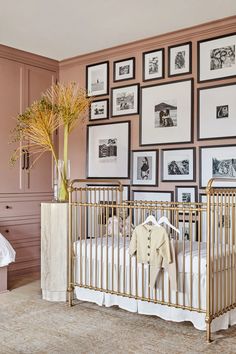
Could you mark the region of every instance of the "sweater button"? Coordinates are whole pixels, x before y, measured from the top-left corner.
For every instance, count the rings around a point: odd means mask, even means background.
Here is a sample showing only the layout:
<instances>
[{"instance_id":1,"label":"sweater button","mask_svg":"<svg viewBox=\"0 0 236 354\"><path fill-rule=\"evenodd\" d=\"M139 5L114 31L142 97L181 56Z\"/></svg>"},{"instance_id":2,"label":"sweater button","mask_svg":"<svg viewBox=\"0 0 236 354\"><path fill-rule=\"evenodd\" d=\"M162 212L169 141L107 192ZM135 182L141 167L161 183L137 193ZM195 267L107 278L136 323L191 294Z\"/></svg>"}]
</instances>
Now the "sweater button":
<instances>
[{"instance_id":1,"label":"sweater button","mask_svg":"<svg viewBox=\"0 0 236 354\"><path fill-rule=\"evenodd\" d=\"M150 245L148 245L148 248L150 248Z\"/></svg>"},{"instance_id":2,"label":"sweater button","mask_svg":"<svg viewBox=\"0 0 236 354\"><path fill-rule=\"evenodd\" d=\"M150 253L146 254L149 256L150 256Z\"/></svg>"}]
</instances>

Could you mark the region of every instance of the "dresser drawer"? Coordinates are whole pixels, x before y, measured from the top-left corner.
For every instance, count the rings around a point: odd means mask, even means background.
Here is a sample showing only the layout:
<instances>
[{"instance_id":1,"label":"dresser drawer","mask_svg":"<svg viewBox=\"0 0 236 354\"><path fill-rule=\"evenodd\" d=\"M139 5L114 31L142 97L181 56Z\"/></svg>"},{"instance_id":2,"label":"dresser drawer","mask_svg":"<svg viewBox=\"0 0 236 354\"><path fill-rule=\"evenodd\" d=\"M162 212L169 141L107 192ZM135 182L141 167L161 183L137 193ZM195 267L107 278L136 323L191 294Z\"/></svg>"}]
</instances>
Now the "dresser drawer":
<instances>
[{"instance_id":1,"label":"dresser drawer","mask_svg":"<svg viewBox=\"0 0 236 354\"><path fill-rule=\"evenodd\" d=\"M1 202L0 205L0 218L5 218L17 216L36 215L40 215L40 211L41 203L40 201L29 201L25 200L27 201L13 201Z\"/></svg>"},{"instance_id":2,"label":"dresser drawer","mask_svg":"<svg viewBox=\"0 0 236 354\"><path fill-rule=\"evenodd\" d=\"M4 223L2 226L0 222L0 233L11 243L13 247L26 241L26 240L31 241L34 239L40 239L40 223L38 222L31 222L33 223L20 224L12 225L8 225Z\"/></svg>"}]
</instances>

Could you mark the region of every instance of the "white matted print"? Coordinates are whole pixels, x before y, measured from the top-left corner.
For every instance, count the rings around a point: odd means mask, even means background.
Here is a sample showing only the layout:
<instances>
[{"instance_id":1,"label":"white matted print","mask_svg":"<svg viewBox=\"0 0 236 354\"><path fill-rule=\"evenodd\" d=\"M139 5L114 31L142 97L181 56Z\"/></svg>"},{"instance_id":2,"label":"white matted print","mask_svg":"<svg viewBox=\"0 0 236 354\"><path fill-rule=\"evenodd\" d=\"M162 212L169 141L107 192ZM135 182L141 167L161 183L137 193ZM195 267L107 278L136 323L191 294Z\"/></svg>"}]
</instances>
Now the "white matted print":
<instances>
[{"instance_id":1,"label":"white matted print","mask_svg":"<svg viewBox=\"0 0 236 354\"><path fill-rule=\"evenodd\" d=\"M217 146L200 147L200 183L202 188L206 187L208 182L212 178L225 178L225 181L215 181L213 185L215 187L236 187L236 145L229 145L227 146ZM235 179L235 182L226 181L228 177L230 179Z\"/></svg>"},{"instance_id":2,"label":"white matted print","mask_svg":"<svg viewBox=\"0 0 236 354\"><path fill-rule=\"evenodd\" d=\"M192 80L182 80L180 81L143 87L141 88L142 92L141 119L141 145L152 145L182 142L191 142L192 138Z\"/></svg>"},{"instance_id":3,"label":"white matted print","mask_svg":"<svg viewBox=\"0 0 236 354\"><path fill-rule=\"evenodd\" d=\"M114 77L114 82L119 81L134 79L135 77L135 58L133 57L134 58L130 58L123 60L114 62L114 69L113 73Z\"/></svg>"},{"instance_id":4,"label":"white matted print","mask_svg":"<svg viewBox=\"0 0 236 354\"><path fill-rule=\"evenodd\" d=\"M164 77L164 48L152 51L143 53L143 81L153 80L160 79Z\"/></svg>"},{"instance_id":5,"label":"white matted print","mask_svg":"<svg viewBox=\"0 0 236 354\"><path fill-rule=\"evenodd\" d=\"M138 114L139 108L139 84L135 84L133 85L124 86L122 87L112 88L111 92L112 106L112 116L122 116Z\"/></svg>"},{"instance_id":6,"label":"white matted print","mask_svg":"<svg viewBox=\"0 0 236 354\"><path fill-rule=\"evenodd\" d=\"M133 169L132 167L133 173L133 182L132 180L133 185L153 185L151 186L157 185L157 151L133 151L133 165L132 163Z\"/></svg>"},{"instance_id":7,"label":"white matted print","mask_svg":"<svg viewBox=\"0 0 236 354\"><path fill-rule=\"evenodd\" d=\"M236 137L236 84L230 84L228 85L221 85L199 89L198 92L198 118L199 140L232 137Z\"/></svg>"},{"instance_id":8,"label":"white matted print","mask_svg":"<svg viewBox=\"0 0 236 354\"><path fill-rule=\"evenodd\" d=\"M103 99L105 100L101 100L93 101L90 106L90 120L108 119L109 104L109 100L107 99Z\"/></svg>"},{"instance_id":9,"label":"white matted print","mask_svg":"<svg viewBox=\"0 0 236 354\"><path fill-rule=\"evenodd\" d=\"M88 133L87 137L88 151L87 174L88 178L129 178L130 138L130 122L120 122L122 123L100 124L92 125L88 126Z\"/></svg>"},{"instance_id":10,"label":"white matted print","mask_svg":"<svg viewBox=\"0 0 236 354\"><path fill-rule=\"evenodd\" d=\"M236 63L235 59L236 41L236 34L228 35L206 40L200 41L198 43L198 81L200 82L231 77L236 76Z\"/></svg>"},{"instance_id":11,"label":"white matted print","mask_svg":"<svg viewBox=\"0 0 236 354\"><path fill-rule=\"evenodd\" d=\"M105 62L99 63L86 66L86 87L88 97L92 96L96 96L107 95L109 91L109 62L107 61Z\"/></svg>"},{"instance_id":12,"label":"white matted print","mask_svg":"<svg viewBox=\"0 0 236 354\"><path fill-rule=\"evenodd\" d=\"M195 203L196 201L196 194L197 196L196 186L191 186L193 187L187 186L176 186L175 191L175 196L176 202L185 203Z\"/></svg>"},{"instance_id":13,"label":"white matted print","mask_svg":"<svg viewBox=\"0 0 236 354\"><path fill-rule=\"evenodd\" d=\"M185 148L183 149L170 149L162 150L162 169L163 173L162 177L162 181L195 181L195 148Z\"/></svg>"},{"instance_id":14,"label":"white matted print","mask_svg":"<svg viewBox=\"0 0 236 354\"><path fill-rule=\"evenodd\" d=\"M191 72L191 42L189 42L184 44L176 46L172 46L168 48L169 57L168 58L169 62L168 63L169 67L168 68L169 72L169 76L173 76L186 74L190 74Z\"/></svg>"}]
</instances>

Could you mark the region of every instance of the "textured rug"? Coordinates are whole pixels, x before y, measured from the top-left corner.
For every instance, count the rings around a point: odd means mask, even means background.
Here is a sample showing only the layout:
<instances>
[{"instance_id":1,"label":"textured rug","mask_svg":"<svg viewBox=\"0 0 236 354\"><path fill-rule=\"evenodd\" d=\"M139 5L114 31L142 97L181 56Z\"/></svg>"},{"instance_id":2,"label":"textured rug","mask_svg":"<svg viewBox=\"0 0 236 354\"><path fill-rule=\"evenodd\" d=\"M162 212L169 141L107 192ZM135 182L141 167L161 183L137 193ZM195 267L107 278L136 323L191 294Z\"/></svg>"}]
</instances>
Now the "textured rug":
<instances>
[{"instance_id":1,"label":"textured rug","mask_svg":"<svg viewBox=\"0 0 236 354\"><path fill-rule=\"evenodd\" d=\"M29 284L21 286L6 294L0 296L0 354L30 353L47 354L55 353L60 354L65 353L69 354L78 353L85 354L94 353L105 354L118 353L122 354L131 353L163 353L171 353L175 354L182 353L236 353L236 326L232 327L226 331L222 331L214 334L214 343L207 344L205 340L205 333L197 330L189 323L179 323L168 322L155 317L129 313L115 307L107 308L84 302L79 302L72 308L68 308L64 303L51 303L41 300L39 280Z\"/></svg>"}]
</instances>

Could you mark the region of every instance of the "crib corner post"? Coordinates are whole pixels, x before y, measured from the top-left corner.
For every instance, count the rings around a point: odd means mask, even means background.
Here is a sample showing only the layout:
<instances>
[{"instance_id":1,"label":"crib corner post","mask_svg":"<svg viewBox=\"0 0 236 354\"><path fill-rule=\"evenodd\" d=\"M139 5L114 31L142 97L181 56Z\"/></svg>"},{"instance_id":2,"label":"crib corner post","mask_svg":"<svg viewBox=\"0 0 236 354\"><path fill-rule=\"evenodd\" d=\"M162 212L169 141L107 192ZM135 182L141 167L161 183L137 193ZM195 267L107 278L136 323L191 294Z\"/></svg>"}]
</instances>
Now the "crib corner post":
<instances>
[{"instance_id":1,"label":"crib corner post","mask_svg":"<svg viewBox=\"0 0 236 354\"><path fill-rule=\"evenodd\" d=\"M67 291L68 291L68 301L69 307L72 307L73 303L73 289L71 285L69 285L69 287Z\"/></svg>"},{"instance_id":2,"label":"crib corner post","mask_svg":"<svg viewBox=\"0 0 236 354\"><path fill-rule=\"evenodd\" d=\"M211 335L211 321L210 319L206 319L206 332L207 342L210 343L212 342Z\"/></svg>"},{"instance_id":3,"label":"crib corner post","mask_svg":"<svg viewBox=\"0 0 236 354\"><path fill-rule=\"evenodd\" d=\"M68 219L69 223L68 238L68 290L67 288L68 294L68 302L70 307L72 306L73 298L73 293L72 274L73 270L72 253L73 242L72 237L72 194L73 190L72 185L73 181L68 188L69 196L69 202Z\"/></svg>"}]
</instances>

